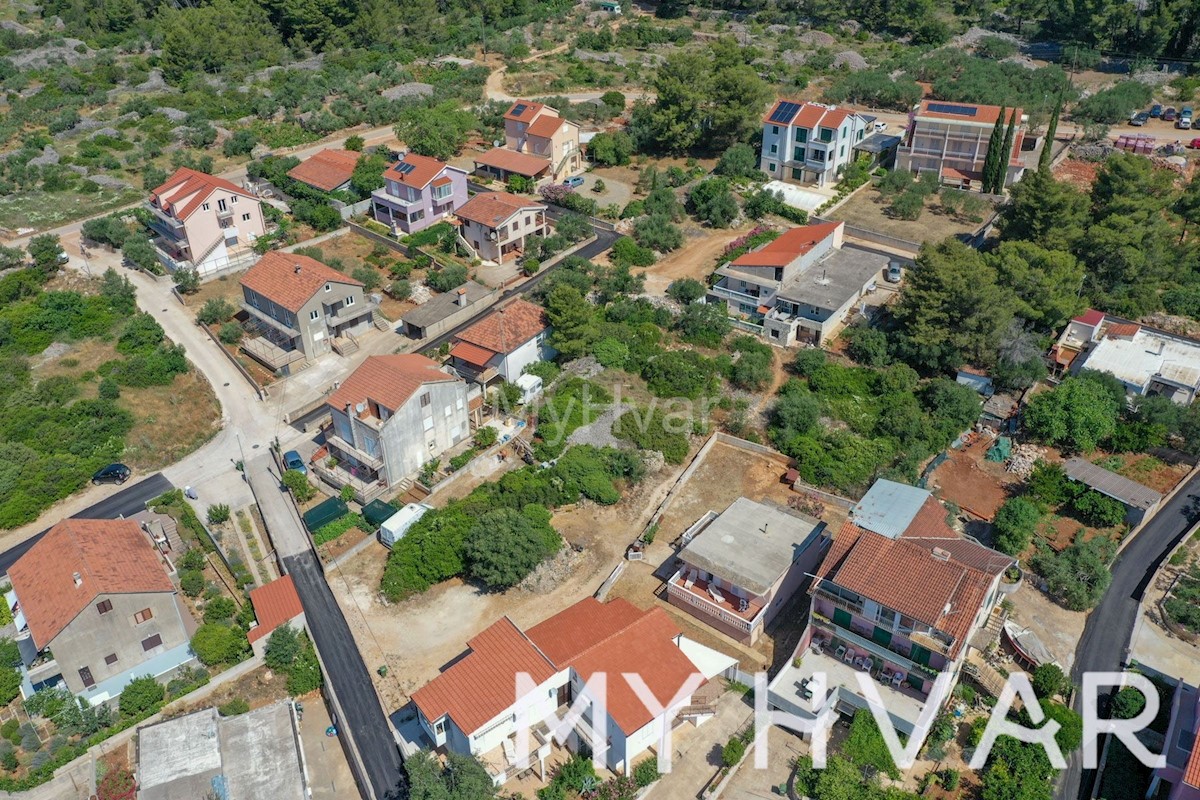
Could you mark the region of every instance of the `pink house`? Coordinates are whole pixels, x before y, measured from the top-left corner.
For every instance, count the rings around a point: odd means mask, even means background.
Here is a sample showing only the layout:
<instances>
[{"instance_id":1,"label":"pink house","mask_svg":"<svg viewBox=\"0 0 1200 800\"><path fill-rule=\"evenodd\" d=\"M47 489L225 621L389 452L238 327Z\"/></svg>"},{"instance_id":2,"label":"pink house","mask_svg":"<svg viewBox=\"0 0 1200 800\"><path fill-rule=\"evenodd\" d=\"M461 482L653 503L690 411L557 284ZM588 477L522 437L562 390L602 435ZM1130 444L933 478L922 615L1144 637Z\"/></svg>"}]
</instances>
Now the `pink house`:
<instances>
[{"instance_id":1,"label":"pink house","mask_svg":"<svg viewBox=\"0 0 1200 800\"><path fill-rule=\"evenodd\" d=\"M194 269L203 277L229 268L250 265L255 259L250 245L266 231L259 200L248 191L219 177L180 167L161 185L152 190L144 207L150 212L149 227L157 233L154 243L165 266L172 271L182 268Z\"/></svg>"},{"instance_id":2,"label":"pink house","mask_svg":"<svg viewBox=\"0 0 1200 800\"><path fill-rule=\"evenodd\" d=\"M1200 800L1200 742L1198 736L1200 725L1200 690L1179 680L1173 699L1171 720L1164 743L1165 766L1154 771L1146 797L1162 796L1169 800ZM1170 785L1165 788L1160 785L1164 782Z\"/></svg>"},{"instance_id":3,"label":"pink house","mask_svg":"<svg viewBox=\"0 0 1200 800\"><path fill-rule=\"evenodd\" d=\"M371 200L372 214L376 220L390 226L396 235L415 233L451 215L468 200L467 172L437 159L410 153L384 172L385 186L373 192Z\"/></svg>"}]
</instances>

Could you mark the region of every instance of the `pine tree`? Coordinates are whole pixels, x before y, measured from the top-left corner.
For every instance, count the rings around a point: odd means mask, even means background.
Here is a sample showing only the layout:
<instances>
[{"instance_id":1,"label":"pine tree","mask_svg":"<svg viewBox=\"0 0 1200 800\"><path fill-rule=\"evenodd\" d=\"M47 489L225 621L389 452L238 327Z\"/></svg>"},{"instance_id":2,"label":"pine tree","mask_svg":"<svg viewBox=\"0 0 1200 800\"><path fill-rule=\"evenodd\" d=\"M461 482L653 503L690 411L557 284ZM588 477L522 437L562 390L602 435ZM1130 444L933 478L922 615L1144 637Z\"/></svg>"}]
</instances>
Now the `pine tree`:
<instances>
[{"instance_id":1,"label":"pine tree","mask_svg":"<svg viewBox=\"0 0 1200 800\"><path fill-rule=\"evenodd\" d=\"M993 194L1002 194L1004 191L1011 154L1014 145L1015 133L1015 127L1018 115L1016 109L1013 109L1004 137L1002 150L997 162L995 184Z\"/></svg>"},{"instance_id":2,"label":"pine tree","mask_svg":"<svg viewBox=\"0 0 1200 800\"><path fill-rule=\"evenodd\" d=\"M1052 157L1053 146L1060 114L1062 109L1063 101L1062 93L1060 93L1050 119L1047 130L1042 150L1039 156L1038 170L1043 171L1049 169Z\"/></svg>"},{"instance_id":3,"label":"pine tree","mask_svg":"<svg viewBox=\"0 0 1200 800\"><path fill-rule=\"evenodd\" d=\"M996 165L1003 142L1003 127L1006 110L1002 107L989 140L987 153L983 169L982 184L982 192L987 193L992 193L996 177Z\"/></svg>"}]
</instances>

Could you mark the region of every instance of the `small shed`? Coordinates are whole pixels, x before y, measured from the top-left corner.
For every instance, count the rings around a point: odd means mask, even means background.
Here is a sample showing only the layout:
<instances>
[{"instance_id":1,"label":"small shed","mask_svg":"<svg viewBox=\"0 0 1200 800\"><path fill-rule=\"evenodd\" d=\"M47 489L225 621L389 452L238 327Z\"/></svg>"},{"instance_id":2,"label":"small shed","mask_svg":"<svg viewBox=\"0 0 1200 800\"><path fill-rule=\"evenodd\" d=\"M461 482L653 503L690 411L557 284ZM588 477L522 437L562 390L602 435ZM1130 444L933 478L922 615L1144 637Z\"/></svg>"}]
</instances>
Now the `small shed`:
<instances>
[{"instance_id":1,"label":"small shed","mask_svg":"<svg viewBox=\"0 0 1200 800\"><path fill-rule=\"evenodd\" d=\"M409 503L382 522L379 528L379 538L381 543L390 548L406 534L407 530L433 508L425 503Z\"/></svg>"},{"instance_id":2,"label":"small shed","mask_svg":"<svg viewBox=\"0 0 1200 800\"><path fill-rule=\"evenodd\" d=\"M347 504L338 497L333 497L324 501L303 514L304 523L310 532L314 531L346 515L349 511Z\"/></svg>"},{"instance_id":3,"label":"small shed","mask_svg":"<svg viewBox=\"0 0 1200 800\"><path fill-rule=\"evenodd\" d=\"M1065 462L1064 469L1068 479L1081 483L1098 492L1121 502L1127 509L1126 522L1132 526L1140 525L1148 515L1152 514L1162 502L1164 496L1157 491L1116 473L1078 457L1074 457Z\"/></svg>"},{"instance_id":4,"label":"small shed","mask_svg":"<svg viewBox=\"0 0 1200 800\"><path fill-rule=\"evenodd\" d=\"M614 14L620 15L622 12L621 4L612 0L600 0L602 1L598 4L599 10L605 11Z\"/></svg>"},{"instance_id":5,"label":"small shed","mask_svg":"<svg viewBox=\"0 0 1200 800\"><path fill-rule=\"evenodd\" d=\"M994 386L991 378L981 371L970 367L965 367L958 370L956 378L957 383L967 386L985 397L991 397L994 392Z\"/></svg>"},{"instance_id":6,"label":"small shed","mask_svg":"<svg viewBox=\"0 0 1200 800\"><path fill-rule=\"evenodd\" d=\"M395 506L389 503L376 499L362 507L361 515L370 528L377 528L385 521L397 513L399 509Z\"/></svg>"}]
</instances>

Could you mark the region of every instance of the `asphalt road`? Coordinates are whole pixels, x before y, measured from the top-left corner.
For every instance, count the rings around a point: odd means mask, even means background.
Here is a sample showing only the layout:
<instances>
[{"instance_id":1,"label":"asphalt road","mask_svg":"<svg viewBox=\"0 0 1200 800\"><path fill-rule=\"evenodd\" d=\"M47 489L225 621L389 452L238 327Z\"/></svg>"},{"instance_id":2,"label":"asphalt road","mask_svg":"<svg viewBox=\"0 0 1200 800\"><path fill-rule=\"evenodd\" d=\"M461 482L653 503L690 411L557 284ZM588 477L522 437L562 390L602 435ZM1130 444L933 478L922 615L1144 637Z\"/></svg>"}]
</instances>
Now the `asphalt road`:
<instances>
[{"instance_id":1,"label":"asphalt road","mask_svg":"<svg viewBox=\"0 0 1200 800\"><path fill-rule=\"evenodd\" d=\"M314 553L309 552L284 558L285 569L293 578L305 612L306 623L311 631L326 667L325 677L332 685L347 719L337 720L338 726L348 726L365 766L366 776L377 798L407 798L407 788L403 785L401 756L354 638L328 585Z\"/></svg>"},{"instance_id":2,"label":"asphalt road","mask_svg":"<svg viewBox=\"0 0 1200 800\"><path fill-rule=\"evenodd\" d=\"M72 518L97 519L113 519L134 514L145 510L145 502L175 488L171 482L160 473L156 473L136 483L115 492L105 499L75 514ZM46 531L43 531L0 554L0 574L6 573L10 567L38 541L45 535Z\"/></svg>"},{"instance_id":3,"label":"asphalt road","mask_svg":"<svg viewBox=\"0 0 1200 800\"><path fill-rule=\"evenodd\" d=\"M1121 670L1128 661L1128 648L1143 596L1162 562L1200 516L1200 475L1190 479L1124 549L1112 567L1112 582L1101 602L1089 616L1077 649L1072 678L1078 686L1085 672ZM1096 771L1082 769L1082 752L1076 750L1060 780L1058 796L1061 800L1090 797Z\"/></svg>"}]
</instances>

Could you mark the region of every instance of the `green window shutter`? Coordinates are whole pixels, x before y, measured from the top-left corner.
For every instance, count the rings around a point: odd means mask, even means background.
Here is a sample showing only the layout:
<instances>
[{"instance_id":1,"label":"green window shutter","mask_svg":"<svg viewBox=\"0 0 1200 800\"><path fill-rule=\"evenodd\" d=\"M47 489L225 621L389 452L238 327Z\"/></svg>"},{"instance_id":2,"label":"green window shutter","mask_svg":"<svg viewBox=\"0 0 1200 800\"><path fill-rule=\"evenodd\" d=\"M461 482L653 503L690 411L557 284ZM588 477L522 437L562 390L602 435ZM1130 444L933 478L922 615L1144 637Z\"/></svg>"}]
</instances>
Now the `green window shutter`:
<instances>
[{"instance_id":1,"label":"green window shutter","mask_svg":"<svg viewBox=\"0 0 1200 800\"><path fill-rule=\"evenodd\" d=\"M833 620L835 624L842 628L849 629L851 625L852 616L849 612L843 609L835 609L833 615Z\"/></svg>"},{"instance_id":2,"label":"green window shutter","mask_svg":"<svg viewBox=\"0 0 1200 800\"><path fill-rule=\"evenodd\" d=\"M892 632L877 626L873 630L872 640L886 647L890 642L892 638Z\"/></svg>"},{"instance_id":3,"label":"green window shutter","mask_svg":"<svg viewBox=\"0 0 1200 800\"><path fill-rule=\"evenodd\" d=\"M929 666L931 651L918 645L914 644L911 649L910 658L912 661L925 666Z\"/></svg>"},{"instance_id":4,"label":"green window shutter","mask_svg":"<svg viewBox=\"0 0 1200 800\"><path fill-rule=\"evenodd\" d=\"M921 691L924 691L924 678L918 674L910 672L907 678L909 684L914 688Z\"/></svg>"}]
</instances>

